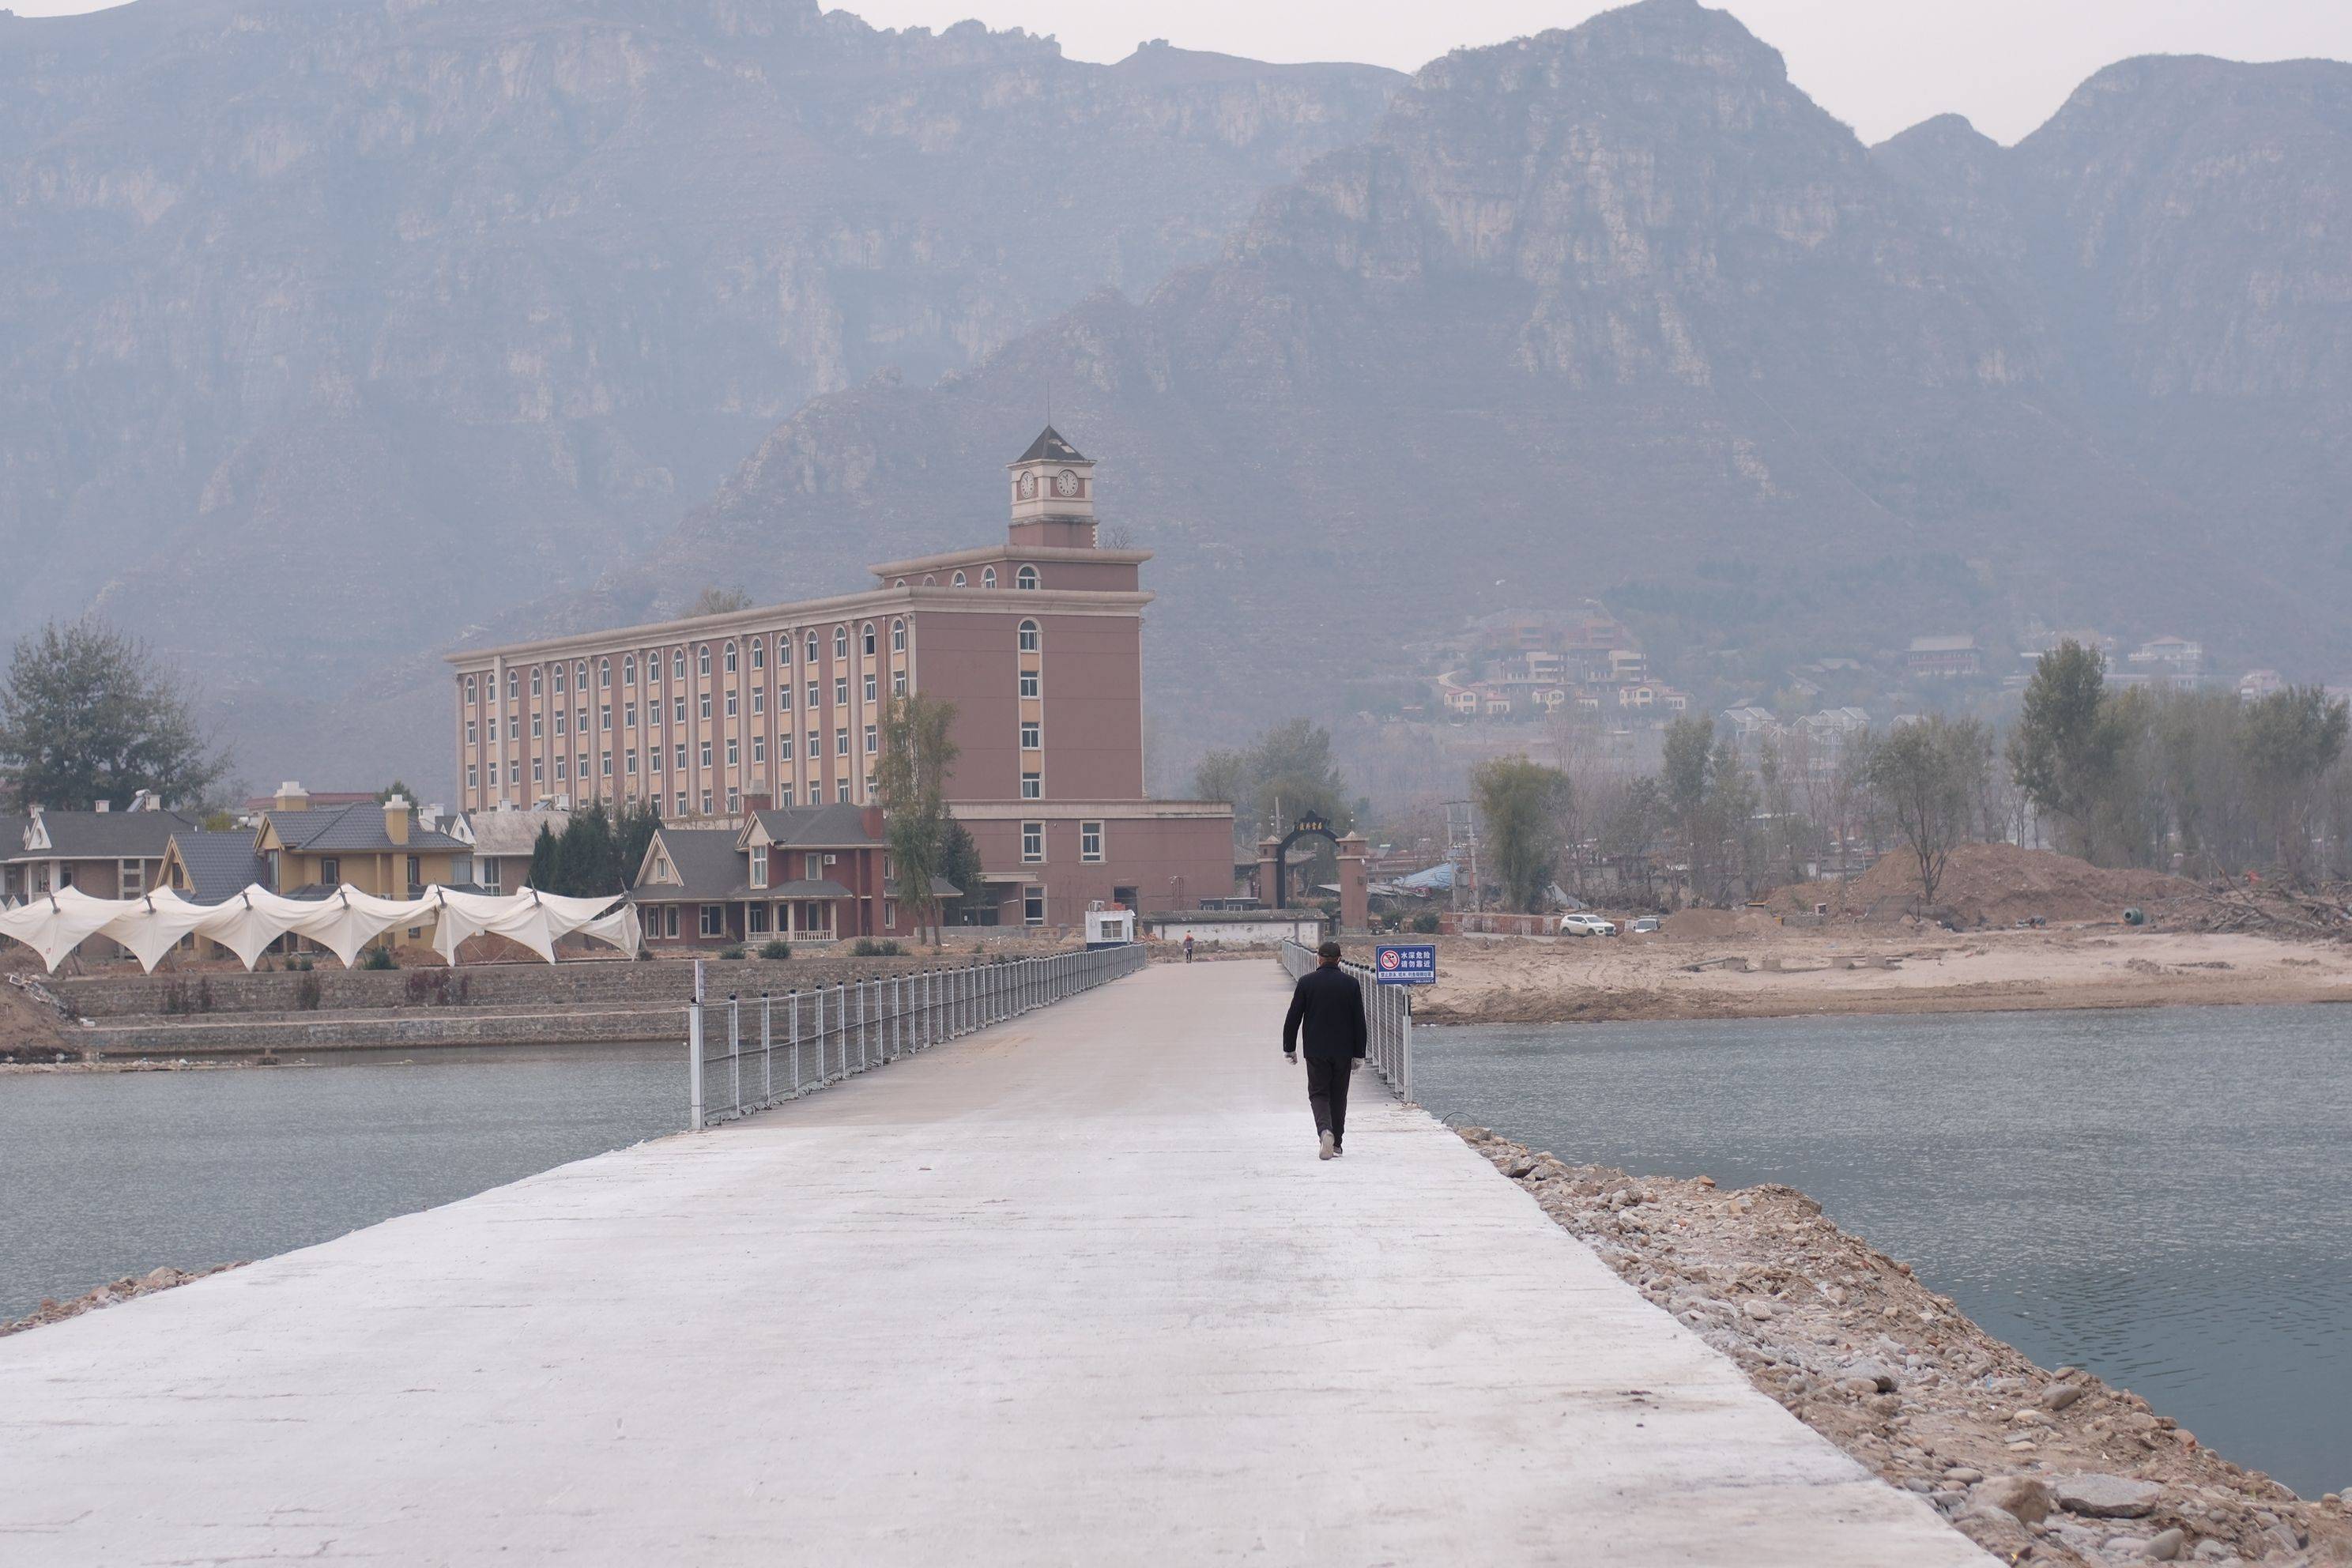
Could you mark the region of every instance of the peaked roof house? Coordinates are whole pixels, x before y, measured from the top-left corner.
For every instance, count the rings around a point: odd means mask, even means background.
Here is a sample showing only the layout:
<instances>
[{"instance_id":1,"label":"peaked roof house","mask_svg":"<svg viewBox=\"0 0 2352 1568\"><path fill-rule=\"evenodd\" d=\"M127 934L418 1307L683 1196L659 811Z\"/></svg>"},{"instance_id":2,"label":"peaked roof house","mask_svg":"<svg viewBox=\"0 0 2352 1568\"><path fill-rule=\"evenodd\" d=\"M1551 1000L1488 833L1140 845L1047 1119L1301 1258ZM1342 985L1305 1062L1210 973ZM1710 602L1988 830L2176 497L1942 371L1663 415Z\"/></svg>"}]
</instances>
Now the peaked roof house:
<instances>
[{"instance_id":1,"label":"peaked roof house","mask_svg":"<svg viewBox=\"0 0 2352 1568\"><path fill-rule=\"evenodd\" d=\"M127 810L53 811L34 805L25 817L7 819L17 825L16 833L0 841L0 890L12 901L24 901L69 885L97 898L134 898L154 885L172 834L194 826L192 818L159 808L142 792Z\"/></svg>"},{"instance_id":2,"label":"peaked roof house","mask_svg":"<svg viewBox=\"0 0 2352 1568\"><path fill-rule=\"evenodd\" d=\"M730 943L770 940L830 941L851 937L912 935L914 920L892 878L880 808L837 804L753 811L737 826L661 827L649 844L631 897L639 905L647 942ZM933 891L940 898L960 897L961 889L935 879Z\"/></svg>"}]
</instances>

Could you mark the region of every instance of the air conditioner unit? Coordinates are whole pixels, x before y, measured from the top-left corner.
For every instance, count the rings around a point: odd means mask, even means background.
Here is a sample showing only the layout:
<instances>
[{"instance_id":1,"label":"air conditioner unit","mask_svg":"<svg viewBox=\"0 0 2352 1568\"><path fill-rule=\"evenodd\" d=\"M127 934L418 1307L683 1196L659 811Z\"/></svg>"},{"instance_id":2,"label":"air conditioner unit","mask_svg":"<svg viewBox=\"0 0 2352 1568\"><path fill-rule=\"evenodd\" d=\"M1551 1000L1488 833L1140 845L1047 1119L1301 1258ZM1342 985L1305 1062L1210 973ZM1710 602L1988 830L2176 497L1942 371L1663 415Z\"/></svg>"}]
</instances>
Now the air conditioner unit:
<instances>
[{"instance_id":1,"label":"air conditioner unit","mask_svg":"<svg viewBox=\"0 0 2352 1568\"><path fill-rule=\"evenodd\" d=\"M837 856L830 852L823 856L823 864L829 866L836 863Z\"/></svg>"}]
</instances>

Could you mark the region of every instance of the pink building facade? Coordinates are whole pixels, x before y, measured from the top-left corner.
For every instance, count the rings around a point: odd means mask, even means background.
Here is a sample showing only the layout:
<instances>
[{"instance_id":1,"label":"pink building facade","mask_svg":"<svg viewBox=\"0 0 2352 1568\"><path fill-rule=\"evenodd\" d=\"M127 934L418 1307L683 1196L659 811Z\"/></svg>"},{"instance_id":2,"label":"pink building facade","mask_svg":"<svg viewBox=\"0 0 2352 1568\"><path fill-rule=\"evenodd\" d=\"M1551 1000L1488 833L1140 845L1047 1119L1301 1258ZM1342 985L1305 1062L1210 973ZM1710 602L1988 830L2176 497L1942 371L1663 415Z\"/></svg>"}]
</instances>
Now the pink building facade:
<instances>
[{"instance_id":1,"label":"pink building facade","mask_svg":"<svg viewBox=\"0 0 2352 1568\"><path fill-rule=\"evenodd\" d=\"M1011 521L1003 543L876 564L872 587L849 595L460 653L451 657L459 798L471 812L547 802L656 803L667 822L718 826L763 808L868 803L889 702L916 692L954 703L958 756L950 783L950 804L981 848L987 887L970 890L1002 923L1070 924L1097 900L1149 910L1194 906L1232 890L1231 806L1148 799L1144 781L1140 617L1152 597L1139 584L1150 552L1098 546L1092 463L1049 427L1007 471Z\"/></svg>"}]
</instances>

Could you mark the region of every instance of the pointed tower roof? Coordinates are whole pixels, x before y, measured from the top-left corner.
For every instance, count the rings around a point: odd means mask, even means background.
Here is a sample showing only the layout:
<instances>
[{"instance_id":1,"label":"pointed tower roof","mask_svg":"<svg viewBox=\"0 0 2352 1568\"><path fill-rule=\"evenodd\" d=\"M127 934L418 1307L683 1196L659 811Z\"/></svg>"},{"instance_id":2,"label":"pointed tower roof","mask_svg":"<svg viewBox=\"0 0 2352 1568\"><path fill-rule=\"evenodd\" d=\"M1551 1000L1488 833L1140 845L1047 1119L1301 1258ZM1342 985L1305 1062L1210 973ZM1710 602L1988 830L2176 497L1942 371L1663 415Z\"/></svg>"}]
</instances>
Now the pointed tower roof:
<instances>
[{"instance_id":1,"label":"pointed tower roof","mask_svg":"<svg viewBox=\"0 0 2352 1568\"><path fill-rule=\"evenodd\" d=\"M1088 461L1055 429L1048 424L1016 462L1023 463L1034 461Z\"/></svg>"}]
</instances>

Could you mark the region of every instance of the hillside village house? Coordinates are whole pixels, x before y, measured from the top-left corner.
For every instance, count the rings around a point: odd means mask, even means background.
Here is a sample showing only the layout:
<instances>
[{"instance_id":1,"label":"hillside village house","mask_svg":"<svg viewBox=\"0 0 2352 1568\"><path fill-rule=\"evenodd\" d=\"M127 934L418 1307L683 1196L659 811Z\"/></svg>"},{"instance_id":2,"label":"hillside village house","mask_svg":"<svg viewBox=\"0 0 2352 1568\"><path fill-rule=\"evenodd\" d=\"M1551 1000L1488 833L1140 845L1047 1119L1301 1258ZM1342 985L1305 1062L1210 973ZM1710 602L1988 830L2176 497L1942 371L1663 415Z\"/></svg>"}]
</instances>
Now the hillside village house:
<instances>
[{"instance_id":1,"label":"hillside village house","mask_svg":"<svg viewBox=\"0 0 2352 1568\"><path fill-rule=\"evenodd\" d=\"M60 888L74 887L94 898L134 898L155 885L172 834L193 826L190 817L160 809L153 798L142 793L121 813L103 801L93 811L49 811L36 804L25 816L0 819L0 895L12 903L27 901Z\"/></svg>"},{"instance_id":2,"label":"hillside village house","mask_svg":"<svg viewBox=\"0 0 2352 1568\"><path fill-rule=\"evenodd\" d=\"M893 874L878 806L832 805L755 811L739 827L663 826L649 844L631 897L638 904L646 943L704 944L916 935L917 912L906 904ZM960 896L960 888L935 879L933 891L941 900Z\"/></svg>"},{"instance_id":3,"label":"hillside village house","mask_svg":"<svg viewBox=\"0 0 2352 1568\"><path fill-rule=\"evenodd\" d=\"M949 806L973 837L985 870L975 897L986 920L1070 924L1095 900L1144 910L1190 907L1232 890L1232 808L1222 803L1150 800L1144 786L1143 746L1140 569L1150 551L1104 548L1097 538L1093 464L1049 426L1008 469L1009 529L1003 542L876 564L872 587L838 596L461 653L450 658L461 805L478 826L500 805L654 802L675 832L743 830L762 812L873 804L873 775L889 702L915 693L955 706ZM723 904L818 903L842 906L827 898L718 900ZM691 862L700 841L672 837L672 847Z\"/></svg>"},{"instance_id":4,"label":"hillside village house","mask_svg":"<svg viewBox=\"0 0 2352 1568\"><path fill-rule=\"evenodd\" d=\"M1981 673L1981 655L1972 636L1958 635L1913 637L1906 655L1906 671L1913 677L1931 679L1952 679L1972 677Z\"/></svg>"},{"instance_id":5,"label":"hillside village house","mask_svg":"<svg viewBox=\"0 0 2352 1568\"><path fill-rule=\"evenodd\" d=\"M542 827L560 839L569 826L572 816L570 810L541 804L527 809L503 807L461 816L464 831L471 836L475 879L485 892L495 893L513 892L528 885L533 852Z\"/></svg>"}]
</instances>

